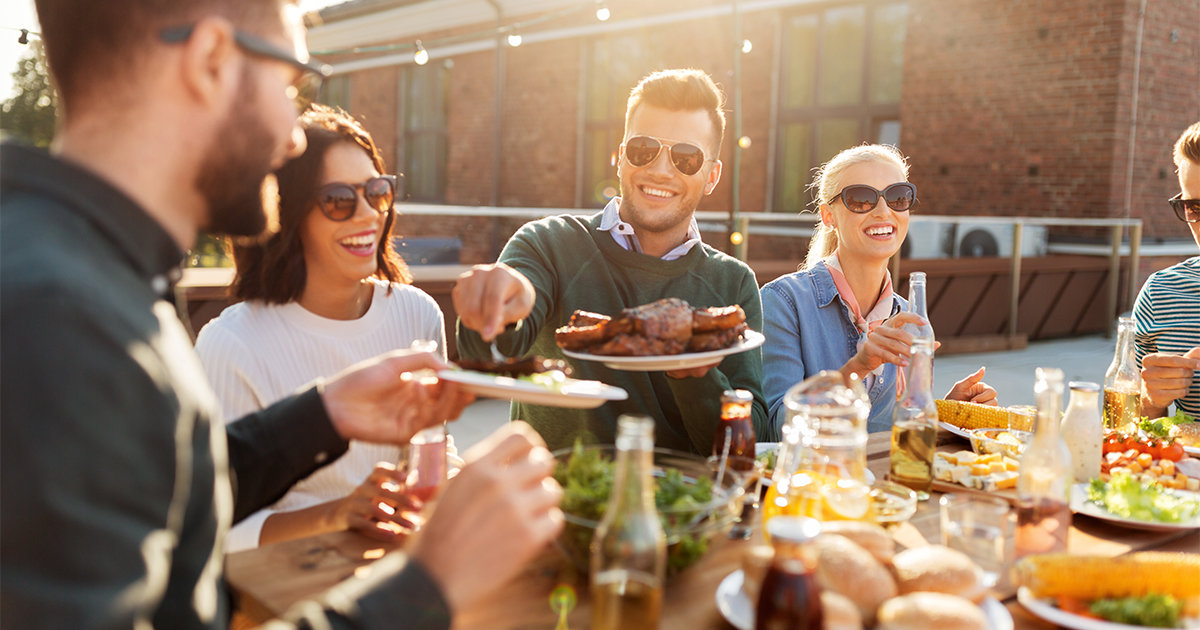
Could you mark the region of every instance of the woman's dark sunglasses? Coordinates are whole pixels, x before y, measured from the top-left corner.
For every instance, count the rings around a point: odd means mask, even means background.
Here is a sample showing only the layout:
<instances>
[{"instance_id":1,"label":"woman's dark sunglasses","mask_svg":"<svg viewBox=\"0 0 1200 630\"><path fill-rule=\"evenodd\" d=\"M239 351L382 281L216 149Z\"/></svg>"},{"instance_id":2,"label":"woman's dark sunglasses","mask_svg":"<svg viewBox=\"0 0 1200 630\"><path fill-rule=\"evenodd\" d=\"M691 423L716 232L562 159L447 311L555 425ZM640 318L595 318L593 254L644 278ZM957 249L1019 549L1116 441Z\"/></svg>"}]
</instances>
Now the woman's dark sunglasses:
<instances>
[{"instance_id":1,"label":"woman's dark sunglasses","mask_svg":"<svg viewBox=\"0 0 1200 630\"><path fill-rule=\"evenodd\" d=\"M382 215L390 211L397 196L398 178L393 175L382 175L368 180L360 184L352 184L337 182L327 184L319 188L316 195L316 202L324 215L332 221L346 221L355 215L358 204L358 191L362 190L362 196L369 206Z\"/></svg>"},{"instance_id":2,"label":"woman's dark sunglasses","mask_svg":"<svg viewBox=\"0 0 1200 630\"><path fill-rule=\"evenodd\" d=\"M689 176L696 174L707 160L702 149L695 145L684 142L668 144L661 140L648 136L632 136L624 142L624 155L631 165L639 168L647 166L654 162L665 145L668 149L671 162L680 173Z\"/></svg>"},{"instance_id":3,"label":"woman's dark sunglasses","mask_svg":"<svg viewBox=\"0 0 1200 630\"><path fill-rule=\"evenodd\" d=\"M1182 221L1189 223L1195 223L1200 222L1200 199L1182 199L1182 192L1168 200L1168 201L1178 218Z\"/></svg>"},{"instance_id":4,"label":"woman's dark sunglasses","mask_svg":"<svg viewBox=\"0 0 1200 630\"><path fill-rule=\"evenodd\" d=\"M916 190L915 185L907 182L901 182L887 186L884 190L880 191L870 186L858 184L847 186L830 200L829 203L839 200L852 212L862 214L870 212L875 208L881 196L888 207L895 211L902 212L911 210L917 204Z\"/></svg>"}]
</instances>

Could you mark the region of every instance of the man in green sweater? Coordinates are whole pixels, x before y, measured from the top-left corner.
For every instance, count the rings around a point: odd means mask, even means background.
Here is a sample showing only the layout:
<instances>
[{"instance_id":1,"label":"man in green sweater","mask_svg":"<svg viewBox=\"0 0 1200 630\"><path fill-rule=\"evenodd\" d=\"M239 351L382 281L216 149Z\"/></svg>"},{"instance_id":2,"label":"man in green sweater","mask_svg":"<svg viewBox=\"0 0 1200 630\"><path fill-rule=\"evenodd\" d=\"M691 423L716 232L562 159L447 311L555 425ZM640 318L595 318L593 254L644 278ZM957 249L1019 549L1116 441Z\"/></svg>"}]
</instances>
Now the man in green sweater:
<instances>
[{"instance_id":1,"label":"man in green sweater","mask_svg":"<svg viewBox=\"0 0 1200 630\"><path fill-rule=\"evenodd\" d=\"M561 215L527 223L510 239L496 264L477 266L460 277L452 295L459 318L457 337L460 354L470 358L490 358L491 341L507 356L531 354L563 359L553 334L578 309L611 315L670 296L684 299L694 307L741 305L751 329L762 331L762 310L754 273L746 264L703 243L693 214L701 198L714 190L722 170L718 157L724 130L723 95L707 74L698 70L665 70L648 75L630 93L618 168L622 196L611 199L604 211L589 218ZM754 396L752 418L759 440L770 440L761 383L761 352L756 348L699 368L661 372L615 371L598 362L571 361L575 378L598 380L625 389L630 397L589 411L514 403L511 414L530 423L553 449L571 445L578 436L586 442L613 443L619 414L646 414L656 419L656 446L709 455L720 414L720 396L725 389L748 389Z\"/></svg>"}]
</instances>

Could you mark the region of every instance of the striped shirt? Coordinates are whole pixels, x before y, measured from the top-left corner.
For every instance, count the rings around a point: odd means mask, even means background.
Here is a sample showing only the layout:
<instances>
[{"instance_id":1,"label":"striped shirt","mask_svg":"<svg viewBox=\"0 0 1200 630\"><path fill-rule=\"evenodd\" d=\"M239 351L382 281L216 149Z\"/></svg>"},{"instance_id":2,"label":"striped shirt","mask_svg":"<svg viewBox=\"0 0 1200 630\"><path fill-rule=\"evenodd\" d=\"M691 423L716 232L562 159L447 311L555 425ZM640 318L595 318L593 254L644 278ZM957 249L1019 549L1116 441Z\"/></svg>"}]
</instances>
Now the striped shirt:
<instances>
[{"instance_id":1,"label":"striped shirt","mask_svg":"<svg viewBox=\"0 0 1200 630\"><path fill-rule=\"evenodd\" d=\"M1200 257L1195 257L1152 274L1140 291L1133 309L1135 324L1135 351L1139 364L1145 355L1156 352L1182 354L1200 345ZM1200 374L1193 374L1193 381L1186 397L1176 400L1176 406L1195 418L1200 419Z\"/></svg>"}]
</instances>

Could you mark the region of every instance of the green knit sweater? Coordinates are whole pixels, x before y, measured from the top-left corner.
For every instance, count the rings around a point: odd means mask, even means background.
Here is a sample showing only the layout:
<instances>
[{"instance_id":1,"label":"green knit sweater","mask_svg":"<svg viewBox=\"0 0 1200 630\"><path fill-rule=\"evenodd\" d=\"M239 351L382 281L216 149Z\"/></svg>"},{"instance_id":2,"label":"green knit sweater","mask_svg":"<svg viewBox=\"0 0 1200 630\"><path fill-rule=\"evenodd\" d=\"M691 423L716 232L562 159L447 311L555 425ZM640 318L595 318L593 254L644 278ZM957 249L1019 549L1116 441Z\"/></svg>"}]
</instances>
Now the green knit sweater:
<instances>
[{"instance_id":1,"label":"green knit sweater","mask_svg":"<svg viewBox=\"0 0 1200 630\"><path fill-rule=\"evenodd\" d=\"M538 295L530 315L498 337L498 347L509 356L532 354L553 358L565 358L555 341L554 331L577 309L612 315L620 310L675 296L697 307L741 304L751 329L762 331L762 309L754 273L746 264L707 245L699 244L683 257L670 261L622 249L608 232L598 230L601 214L586 218L561 215L527 223L509 240L499 259L529 278ZM765 404L761 388L762 362L760 349L727 356L721 364L701 378L668 378L664 372L633 372L612 370L597 362L570 360L575 378L597 380L626 389L628 400L607 402L597 409L581 410L513 403L510 417L527 421L542 435L551 449L570 446L578 436L586 442L614 443L618 416L629 413L646 414L656 419L656 446L709 455L719 418L721 393L728 389L747 389L754 395L753 422L760 441L769 439ZM457 329L458 352L468 358L490 358L490 346L459 322Z\"/></svg>"}]
</instances>

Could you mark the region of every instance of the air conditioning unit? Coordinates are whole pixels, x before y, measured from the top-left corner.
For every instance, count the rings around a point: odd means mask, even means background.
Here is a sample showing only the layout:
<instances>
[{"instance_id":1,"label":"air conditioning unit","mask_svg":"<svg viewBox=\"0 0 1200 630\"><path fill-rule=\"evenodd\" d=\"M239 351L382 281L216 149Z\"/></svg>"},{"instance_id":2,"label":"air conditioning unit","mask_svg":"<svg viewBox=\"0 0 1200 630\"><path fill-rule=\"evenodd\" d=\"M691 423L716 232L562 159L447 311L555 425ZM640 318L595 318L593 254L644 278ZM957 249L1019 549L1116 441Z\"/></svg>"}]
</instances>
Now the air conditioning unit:
<instances>
[{"instance_id":1,"label":"air conditioning unit","mask_svg":"<svg viewBox=\"0 0 1200 630\"><path fill-rule=\"evenodd\" d=\"M1009 257L1012 253L1013 224L1005 223L960 221L955 225L953 257ZM1026 257L1044 256L1047 252L1048 232L1047 227L1024 225L1022 233L1021 256Z\"/></svg>"},{"instance_id":2,"label":"air conditioning unit","mask_svg":"<svg viewBox=\"0 0 1200 630\"><path fill-rule=\"evenodd\" d=\"M950 222L921 220L915 217L910 222L907 235L901 246L900 256L905 259L920 259L945 258L953 255L955 244L954 238L955 224Z\"/></svg>"}]
</instances>

